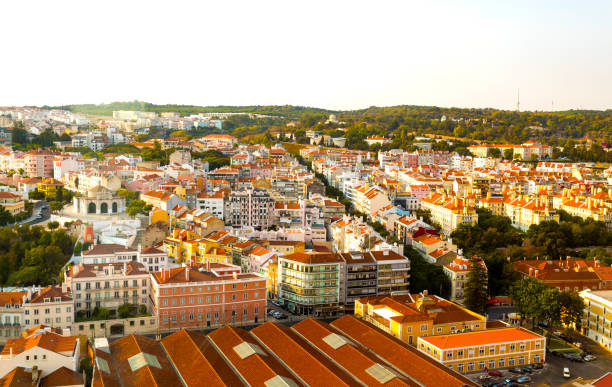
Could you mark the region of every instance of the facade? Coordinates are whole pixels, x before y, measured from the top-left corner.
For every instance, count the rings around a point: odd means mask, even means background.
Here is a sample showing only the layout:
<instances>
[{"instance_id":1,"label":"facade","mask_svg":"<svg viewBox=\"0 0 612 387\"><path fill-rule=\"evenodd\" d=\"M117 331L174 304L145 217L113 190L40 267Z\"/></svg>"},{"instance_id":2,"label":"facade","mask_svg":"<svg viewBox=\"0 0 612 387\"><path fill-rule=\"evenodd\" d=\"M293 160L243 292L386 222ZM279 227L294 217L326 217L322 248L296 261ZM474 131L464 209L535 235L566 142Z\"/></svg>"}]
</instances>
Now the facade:
<instances>
[{"instance_id":1,"label":"facade","mask_svg":"<svg viewBox=\"0 0 612 387\"><path fill-rule=\"evenodd\" d=\"M273 224L274 214L274 199L264 190L255 189L237 192L232 190L228 203L228 207L226 213L226 222L230 222L233 227L247 226L265 229Z\"/></svg>"},{"instance_id":2,"label":"facade","mask_svg":"<svg viewBox=\"0 0 612 387\"><path fill-rule=\"evenodd\" d=\"M218 326L226 324L245 323L253 324L264 320L266 308L266 278L254 273L245 274L240 273L240 267L226 264L209 264L205 265L195 265L163 270L152 274L152 285L151 290L154 303L154 312L158 318L160 331L178 330L182 328L200 328Z\"/></svg>"},{"instance_id":3,"label":"facade","mask_svg":"<svg viewBox=\"0 0 612 387\"><path fill-rule=\"evenodd\" d=\"M285 302L290 310L299 314L311 314L315 316L333 316L337 314L340 302L340 273L342 258L333 253L295 253L290 255L278 257L278 270L279 298Z\"/></svg>"},{"instance_id":4,"label":"facade","mask_svg":"<svg viewBox=\"0 0 612 387\"><path fill-rule=\"evenodd\" d=\"M89 250L82 251L82 263L87 264L122 264L125 262L138 262L144 265L147 272L159 271L163 267L168 267L174 265L174 260L170 259L165 252L155 248L141 248L140 245L137 249L129 248L116 244L93 244Z\"/></svg>"},{"instance_id":5,"label":"facade","mask_svg":"<svg viewBox=\"0 0 612 387\"><path fill-rule=\"evenodd\" d=\"M32 177L53 177L54 170L53 161L55 153L47 150L39 149L27 152L24 156L24 170L27 176Z\"/></svg>"},{"instance_id":6,"label":"facade","mask_svg":"<svg viewBox=\"0 0 612 387\"><path fill-rule=\"evenodd\" d=\"M196 207L209 213L220 219L224 220L224 194L220 191L215 192L204 192L197 195L196 202Z\"/></svg>"},{"instance_id":7,"label":"facade","mask_svg":"<svg viewBox=\"0 0 612 387\"><path fill-rule=\"evenodd\" d=\"M545 362L546 352L546 341L544 337L519 327L506 328L462 333L448 335L419 337L417 348L423 353L451 369L455 370L459 373L466 373L532 364Z\"/></svg>"},{"instance_id":8,"label":"facade","mask_svg":"<svg viewBox=\"0 0 612 387\"><path fill-rule=\"evenodd\" d=\"M12 216L16 215L25 211L25 203L22 196L9 192L0 192L0 206L7 210Z\"/></svg>"},{"instance_id":9,"label":"facade","mask_svg":"<svg viewBox=\"0 0 612 387\"><path fill-rule=\"evenodd\" d=\"M15 291L13 292L0 292L0 344L4 344L7 340L20 337L21 332L23 328L23 305L27 300L28 292Z\"/></svg>"},{"instance_id":10,"label":"facade","mask_svg":"<svg viewBox=\"0 0 612 387\"><path fill-rule=\"evenodd\" d=\"M464 289L470 273L473 263L464 257L459 256L450 263L443 267L444 274L448 277L451 283L451 295L450 300L463 305L464 297ZM480 260L478 264L482 265L485 271L487 270L484 260Z\"/></svg>"},{"instance_id":11,"label":"facade","mask_svg":"<svg viewBox=\"0 0 612 387\"><path fill-rule=\"evenodd\" d=\"M176 207L176 206L185 204L181 198L174 194L168 193L164 191L150 191L141 195L141 200L154 207L159 208L163 210L168 212Z\"/></svg>"},{"instance_id":12,"label":"facade","mask_svg":"<svg viewBox=\"0 0 612 387\"><path fill-rule=\"evenodd\" d=\"M478 216L473 207L468 206L464 199L440 193L433 193L421 200L421 207L426 210L430 210L432 220L440 225L442 230L446 235L450 235L460 224L467 224L474 225L478 223Z\"/></svg>"},{"instance_id":13,"label":"facade","mask_svg":"<svg viewBox=\"0 0 612 387\"><path fill-rule=\"evenodd\" d=\"M74 320L74 305L72 297L66 286L49 286L29 295L29 299L23 306L23 327L26 329L33 329L41 324L64 330L66 329L70 332Z\"/></svg>"},{"instance_id":14,"label":"facade","mask_svg":"<svg viewBox=\"0 0 612 387\"><path fill-rule=\"evenodd\" d=\"M355 301L355 316L360 318L374 325L395 337L411 345L416 345L418 337L425 336L454 334L468 330L477 331L486 329L486 321L485 317L456 304L435 295L430 295L425 291L421 294L386 295L373 297L365 297Z\"/></svg>"},{"instance_id":15,"label":"facade","mask_svg":"<svg viewBox=\"0 0 612 387\"><path fill-rule=\"evenodd\" d=\"M612 316L612 290L597 291L585 290L579 293L584 302L584 311L582 319L582 329L581 333L596 342L609 351L612 351L612 332L611 328Z\"/></svg>"},{"instance_id":16,"label":"facade","mask_svg":"<svg viewBox=\"0 0 612 387\"><path fill-rule=\"evenodd\" d=\"M66 284L70 289L74 298L75 310L77 315L81 310L86 317L91 316L95 308L103 307L109 309L112 316L116 315L119 307L124 304L130 304L135 306L144 305L149 312L151 308L149 292L150 288L150 282L149 275L143 264L131 260L131 262L103 264L80 264L72 266L66 273L65 278Z\"/></svg>"},{"instance_id":17,"label":"facade","mask_svg":"<svg viewBox=\"0 0 612 387\"><path fill-rule=\"evenodd\" d=\"M125 212L125 198L121 196L115 196L112 191L101 186L97 186L88 191L88 196L75 196L73 199L73 207L76 213L81 215L92 214L116 214Z\"/></svg>"},{"instance_id":18,"label":"facade","mask_svg":"<svg viewBox=\"0 0 612 387\"><path fill-rule=\"evenodd\" d=\"M582 260L569 258L560 260L520 260L512 263L514 271L518 272L522 279L532 277L541 281L550 286L556 287L560 290L572 290L576 292L589 289L592 290L605 290L612 289L612 272L609 267L602 267L598 260Z\"/></svg>"}]
</instances>

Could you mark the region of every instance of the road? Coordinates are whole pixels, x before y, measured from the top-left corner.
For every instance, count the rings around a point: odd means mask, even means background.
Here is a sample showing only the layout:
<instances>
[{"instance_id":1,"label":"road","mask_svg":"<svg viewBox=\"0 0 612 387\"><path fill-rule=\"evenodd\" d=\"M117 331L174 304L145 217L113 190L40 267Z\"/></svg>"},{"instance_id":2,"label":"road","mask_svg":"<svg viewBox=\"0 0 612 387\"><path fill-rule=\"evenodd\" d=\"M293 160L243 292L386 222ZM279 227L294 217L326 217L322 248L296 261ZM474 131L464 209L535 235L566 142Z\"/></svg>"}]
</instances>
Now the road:
<instances>
[{"instance_id":1,"label":"road","mask_svg":"<svg viewBox=\"0 0 612 387\"><path fill-rule=\"evenodd\" d=\"M33 203L32 216L18 223L21 225L28 224L32 225L47 222L50 217L50 213L48 203L44 200L40 200ZM43 217L39 217L40 214Z\"/></svg>"}]
</instances>

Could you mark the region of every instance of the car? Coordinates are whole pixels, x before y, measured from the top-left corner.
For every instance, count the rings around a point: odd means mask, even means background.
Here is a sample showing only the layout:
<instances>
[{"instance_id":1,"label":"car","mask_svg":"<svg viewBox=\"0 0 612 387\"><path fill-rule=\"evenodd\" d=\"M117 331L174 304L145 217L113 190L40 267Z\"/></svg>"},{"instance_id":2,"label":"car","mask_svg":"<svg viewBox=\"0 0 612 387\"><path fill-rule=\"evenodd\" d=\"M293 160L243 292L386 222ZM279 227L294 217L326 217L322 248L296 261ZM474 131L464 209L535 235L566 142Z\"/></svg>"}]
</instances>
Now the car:
<instances>
[{"instance_id":1,"label":"car","mask_svg":"<svg viewBox=\"0 0 612 387\"><path fill-rule=\"evenodd\" d=\"M485 383L484 382L483 387L496 387L501 386L498 382L492 381L487 382L489 383Z\"/></svg>"},{"instance_id":2,"label":"car","mask_svg":"<svg viewBox=\"0 0 612 387\"><path fill-rule=\"evenodd\" d=\"M536 363L531 366L534 369L543 369L543 364L541 363Z\"/></svg>"},{"instance_id":3,"label":"car","mask_svg":"<svg viewBox=\"0 0 612 387\"><path fill-rule=\"evenodd\" d=\"M567 367L563 369L563 377L565 378L569 378L571 377L569 367L568 369Z\"/></svg>"},{"instance_id":4,"label":"car","mask_svg":"<svg viewBox=\"0 0 612 387\"><path fill-rule=\"evenodd\" d=\"M528 383L532 380L531 379L529 376L523 376L519 378L518 377L517 381L519 384L523 384Z\"/></svg>"},{"instance_id":5,"label":"car","mask_svg":"<svg viewBox=\"0 0 612 387\"><path fill-rule=\"evenodd\" d=\"M584 362L583 358L580 356L576 354L572 353L565 355L565 358L571 361L578 362Z\"/></svg>"},{"instance_id":6,"label":"car","mask_svg":"<svg viewBox=\"0 0 612 387\"><path fill-rule=\"evenodd\" d=\"M593 355L587 354L589 355L587 355L583 357L584 361L588 361L586 362L592 361L597 359L597 357Z\"/></svg>"},{"instance_id":7,"label":"car","mask_svg":"<svg viewBox=\"0 0 612 387\"><path fill-rule=\"evenodd\" d=\"M281 320L288 319L288 316L286 314L282 314L282 313L276 318Z\"/></svg>"},{"instance_id":8,"label":"car","mask_svg":"<svg viewBox=\"0 0 612 387\"><path fill-rule=\"evenodd\" d=\"M491 379L491 376L484 374L486 375L480 375L478 379L482 381L487 381Z\"/></svg>"},{"instance_id":9,"label":"car","mask_svg":"<svg viewBox=\"0 0 612 387\"><path fill-rule=\"evenodd\" d=\"M523 372L521 368L517 367L513 367L509 369L509 372L514 373L522 374Z\"/></svg>"},{"instance_id":10,"label":"car","mask_svg":"<svg viewBox=\"0 0 612 387\"><path fill-rule=\"evenodd\" d=\"M529 367L523 367L520 369L524 372L522 373L532 373L532 369Z\"/></svg>"},{"instance_id":11,"label":"car","mask_svg":"<svg viewBox=\"0 0 612 387\"><path fill-rule=\"evenodd\" d=\"M517 382L517 379L512 377L509 377L504 379L504 383L509 384L507 383L512 383Z\"/></svg>"},{"instance_id":12,"label":"car","mask_svg":"<svg viewBox=\"0 0 612 387\"><path fill-rule=\"evenodd\" d=\"M281 313L277 311L274 311L272 314L272 316L278 319L281 315Z\"/></svg>"},{"instance_id":13,"label":"car","mask_svg":"<svg viewBox=\"0 0 612 387\"><path fill-rule=\"evenodd\" d=\"M500 371L496 370L492 371L490 371L489 370L488 375L495 377L501 377L502 375L502 373Z\"/></svg>"},{"instance_id":14,"label":"car","mask_svg":"<svg viewBox=\"0 0 612 387\"><path fill-rule=\"evenodd\" d=\"M270 316L273 316L275 312L274 310L270 309L267 314Z\"/></svg>"}]
</instances>

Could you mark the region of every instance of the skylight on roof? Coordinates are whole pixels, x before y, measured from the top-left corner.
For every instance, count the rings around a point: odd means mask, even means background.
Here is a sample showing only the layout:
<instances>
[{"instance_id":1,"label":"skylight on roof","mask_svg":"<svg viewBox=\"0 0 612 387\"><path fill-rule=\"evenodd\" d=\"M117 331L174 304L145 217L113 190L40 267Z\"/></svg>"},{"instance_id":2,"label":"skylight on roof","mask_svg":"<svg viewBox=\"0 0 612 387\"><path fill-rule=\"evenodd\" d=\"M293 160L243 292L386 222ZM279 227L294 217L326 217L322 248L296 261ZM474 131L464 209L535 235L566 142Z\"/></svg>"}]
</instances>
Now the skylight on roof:
<instances>
[{"instance_id":1,"label":"skylight on roof","mask_svg":"<svg viewBox=\"0 0 612 387\"><path fill-rule=\"evenodd\" d=\"M384 384L396 377L396 375L385 367L378 363L377 363L364 370L371 376L376 379L382 384Z\"/></svg>"},{"instance_id":2,"label":"skylight on roof","mask_svg":"<svg viewBox=\"0 0 612 387\"><path fill-rule=\"evenodd\" d=\"M266 387L297 387L298 385L296 382L289 378L278 375L277 375L272 378L269 379L264 383Z\"/></svg>"},{"instance_id":3,"label":"skylight on roof","mask_svg":"<svg viewBox=\"0 0 612 387\"><path fill-rule=\"evenodd\" d=\"M108 363L105 359L98 357L96 357L96 363L99 370L105 373L110 374L110 370L108 364Z\"/></svg>"},{"instance_id":4,"label":"skylight on roof","mask_svg":"<svg viewBox=\"0 0 612 387\"><path fill-rule=\"evenodd\" d=\"M374 313L386 319L391 319L389 318L400 316L400 314L393 311L387 308L383 307L382 308L378 308L373 310L373 314Z\"/></svg>"},{"instance_id":5,"label":"skylight on roof","mask_svg":"<svg viewBox=\"0 0 612 387\"><path fill-rule=\"evenodd\" d=\"M141 352L129 358L128 359L129 365L133 372L135 372L141 368L145 366L150 366L162 369L161 366L156 356L146 353Z\"/></svg>"},{"instance_id":6,"label":"skylight on roof","mask_svg":"<svg viewBox=\"0 0 612 387\"><path fill-rule=\"evenodd\" d=\"M334 349L337 349L348 343L346 339L343 337L335 333L331 333L323 338L322 340L329 345Z\"/></svg>"},{"instance_id":7,"label":"skylight on roof","mask_svg":"<svg viewBox=\"0 0 612 387\"><path fill-rule=\"evenodd\" d=\"M242 342L242 343L233 347L234 351L239 355L242 360L256 353L260 355L266 355L266 353L256 344L246 342Z\"/></svg>"}]
</instances>

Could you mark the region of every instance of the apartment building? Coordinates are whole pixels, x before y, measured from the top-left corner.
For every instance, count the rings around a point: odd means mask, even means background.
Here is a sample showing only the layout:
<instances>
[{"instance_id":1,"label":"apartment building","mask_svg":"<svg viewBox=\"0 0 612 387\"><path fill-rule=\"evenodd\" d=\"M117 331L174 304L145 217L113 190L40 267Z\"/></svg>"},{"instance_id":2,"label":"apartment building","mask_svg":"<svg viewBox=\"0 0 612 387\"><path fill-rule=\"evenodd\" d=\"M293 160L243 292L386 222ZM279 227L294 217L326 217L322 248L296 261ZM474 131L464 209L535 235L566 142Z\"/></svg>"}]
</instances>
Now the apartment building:
<instances>
[{"instance_id":1,"label":"apartment building","mask_svg":"<svg viewBox=\"0 0 612 387\"><path fill-rule=\"evenodd\" d=\"M544 221L559 221L559 216L554 209L550 207L547 199L539 197L529 197L525 195L512 195L504 199L504 215L510 218L513 226L523 231L527 231L531 225L540 223Z\"/></svg>"},{"instance_id":2,"label":"apartment building","mask_svg":"<svg viewBox=\"0 0 612 387\"><path fill-rule=\"evenodd\" d=\"M447 335L419 337L417 347L421 352L446 366L450 369L455 370L459 373L466 373L539 363L545 362L546 352L546 339L540 335L519 327L469 332Z\"/></svg>"},{"instance_id":3,"label":"apartment building","mask_svg":"<svg viewBox=\"0 0 612 387\"><path fill-rule=\"evenodd\" d=\"M461 224L465 224L474 225L478 223L478 216L473 207L468 206L465 202L465 200L458 197L436 192L422 199L421 204L422 209L430 210L432 221L437 223L441 226L441 230L448 236Z\"/></svg>"},{"instance_id":4,"label":"apartment building","mask_svg":"<svg viewBox=\"0 0 612 387\"><path fill-rule=\"evenodd\" d=\"M0 206L7 210L10 214L14 216L25 211L25 204L24 200L22 196L11 192L0 192Z\"/></svg>"},{"instance_id":5,"label":"apartment building","mask_svg":"<svg viewBox=\"0 0 612 387\"><path fill-rule=\"evenodd\" d=\"M365 185L354 188L354 198L352 201L356 210L365 214L370 218L382 208L391 204L387 196L377 187L369 187Z\"/></svg>"},{"instance_id":6,"label":"apartment building","mask_svg":"<svg viewBox=\"0 0 612 387\"><path fill-rule=\"evenodd\" d=\"M30 177L53 177L54 171L53 162L55 153L51 151L40 149L27 152L24 156L24 170L26 175Z\"/></svg>"},{"instance_id":7,"label":"apartment building","mask_svg":"<svg viewBox=\"0 0 612 387\"><path fill-rule=\"evenodd\" d=\"M102 264L80 264L72 266L66 271L65 280L68 287L72 292L75 305L75 310L77 314L82 310L86 317L90 317L94 309L103 307L110 310L111 316L115 316L119 307L124 304L130 304L136 307L143 305L150 311L150 281L149 274L142 263L134 261L129 262Z\"/></svg>"},{"instance_id":8,"label":"apartment building","mask_svg":"<svg viewBox=\"0 0 612 387\"><path fill-rule=\"evenodd\" d=\"M200 143L203 149L224 149L231 148L237 143L237 139L231 135L223 134L211 134L198 139L197 141Z\"/></svg>"},{"instance_id":9,"label":"apartment building","mask_svg":"<svg viewBox=\"0 0 612 387\"><path fill-rule=\"evenodd\" d=\"M262 229L266 229L272 225L274 220L274 199L264 190L256 189L237 192L232 190L228 203L228 207L226 213L226 222L230 222L233 227L241 227L248 226Z\"/></svg>"},{"instance_id":10,"label":"apartment building","mask_svg":"<svg viewBox=\"0 0 612 387\"><path fill-rule=\"evenodd\" d=\"M595 291L587 289L579 293L584 302L584 309L581 327L581 333L599 344L608 350L612 352L612 290L605 290Z\"/></svg>"},{"instance_id":11,"label":"apartment building","mask_svg":"<svg viewBox=\"0 0 612 387\"><path fill-rule=\"evenodd\" d=\"M174 194L163 191L150 191L141 195L140 199L154 207L156 207L168 212L174 208L179 205L184 205L184 202L181 198Z\"/></svg>"},{"instance_id":12,"label":"apartment building","mask_svg":"<svg viewBox=\"0 0 612 387\"><path fill-rule=\"evenodd\" d=\"M164 270L152 274L151 292L154 305L154 312L158 319L160 330L177 330L183 328L200 328L239 323L248 323L253 324L264 320L266 309L266 278L256 273L240 274L240 268L236 266L227 264L210 264L204 265L194 265Z\"/></svg>"},{"instance_id":13,"label":"apartment building","mask_svg":"<svg viewBox=\"0 0 612 387\"><path fill-rule=\"evenodd\" d=\"M73 299L65 283L61 286L50 286L40 289L36 292L28 292L28 297L27 302L23 304L23 329L32 329L42 324L63 330L68 329L68 333L72 329L72 325L74 321L74 304Z\"/></svg>"},{"instance_id":14,"label":"apartment building","mask_svg":"<svg viewBox=\"0 0 612 387\"><path fill-rule=\"evenodd\" d=\"M225 201L223 192L219 191L215 191L211 192L203 192L198 194L196 198L196 203L197 209L203 210L211 214L220 219L225 219L225 205Z\"/></svg>"},{"instance_id":15,"label":"apartment building","mask_svg":"<svg viewBox=\"0 0 612 387\"><path fill-rule=\"evenodd\" d=\"M592 290L607 290L612 289L612 272L609 267L602 267L598 260L586 260L567 258L559 260L520 260L512 263L513 268L523 279L531 277L535 278L550 286L556 287L560 290L571 290L578 292L589 289Z\"/></svg>"},{"instance_id":16,"label":"apartment building","mask_svg":"<svg viewBox=\"0 0 612 387\"><path fill-rule=\"evenodd\" d=\"M416 345L418 337L449 334L470 330L477 331L486 329L486 318L459 305L424 291L422 294L385 295L372 297L363 297L355 302L355 316L365 320L397 338L411 345Z\"/></svg>"},{"instance_id":17,"label":"apartment building","mask_svg":"<svg viewBox=\"0 0 612 387\"><path fill-rule=\"evenodd\" d=\"M499 149L502 155L503 155L505 151L511 149L513 152L513 157L525 160L530 160L534 157L540 159L552 156L552 147L529 141L521 145L505 144L487 144L473 145L468 147L468 150L476 156L483 157L487 157L492 149Z\"/></svg>"},{"instance_id":18,"label":"apartment building","mask_svg":"<svg viewBox=\"0 0 612 387\"><path fill-rule=\"evenodd\" d=\"M82 263L90 265L107 264L121 264L125 262L137 262L142 263L148 272L158 271L163 267L168 267L175 264L175 260L170 258L167 253L155 248L141 248L140 244L137 248L127 248L118 244L94 244L89 249L82 252Z\"/></svg>"},{"instance_id":19,"label":"apartment building","mask_svg":"<svg viewBox=\"0 0 612 387\"><path fill-rule=\"evenodd\" d=\"M0 292L0 344L6 343L7 340L20 337L23 321L23 305L27 300L28 292L22 291L10 291L8 292Z\"/></svg>"},{"instance_id":20,"label":"apartment building","mask_svg":"<svg viewBox=\"0 0 612 387\"><path fill-rule=\"evenodd\" d=\"M274 224L285 228L310 227L314 224L323 225L324 221L321 215L321 209L315 205L305 200L299 200L295 202L276 202L274 206Z\"/></svg>"},{"instance_id":21,"label":"apartment building","mask_svg":"<svg viewBox=\"0 0 612 387\"><path fill-rule=\"evenodd\" d=\"M338 255L330 253L295 253L290 255L278 257L278 285L279 299L284 300L290 310L296 313L317 316L333 316L337 314L340 303L340 271L343 260Z\"/></svg>"},{"instance_id":22,"label":"apartment building","mask_svg":"<svg viewBox=\"0 0 612 387\"><path fill-rule=\"evenodd\" d=\"M468 259L462 256L458 256L451 262L443 266L443 272L449 279L451 283L451 295L450 300L459 304L463 304L465 294L464 293L465 285L468 279L474 263ZM486 272L487 270L486 263L482 260L479 260L477 264L481 265Z\"/></svg>"}]
</instances>

